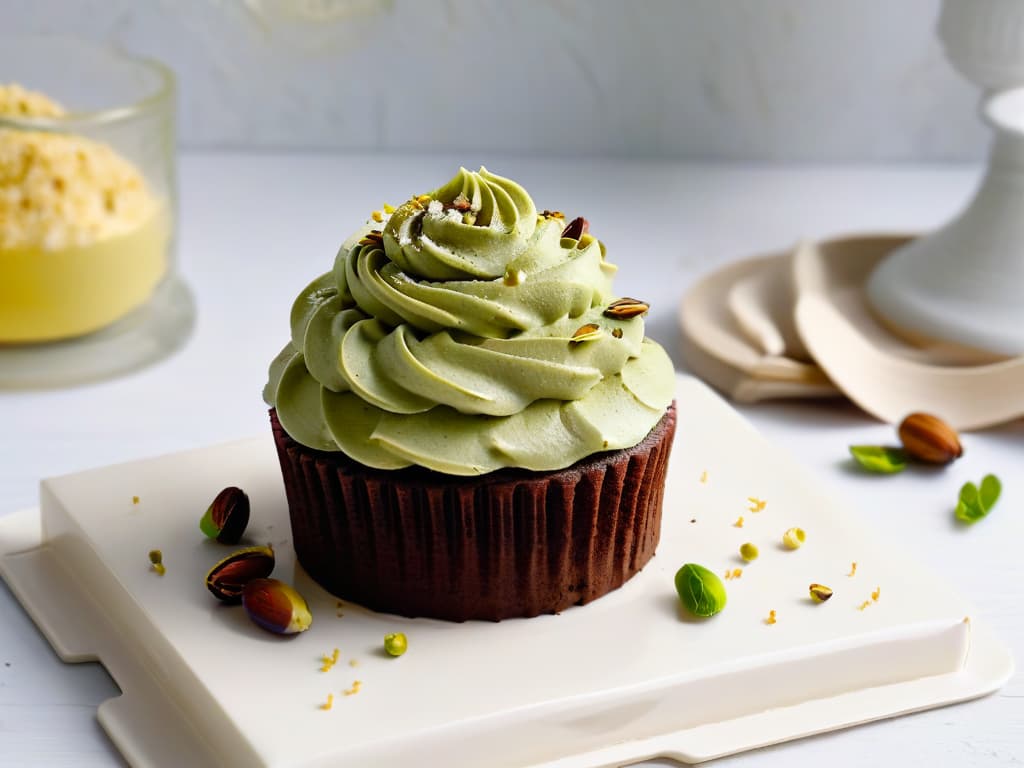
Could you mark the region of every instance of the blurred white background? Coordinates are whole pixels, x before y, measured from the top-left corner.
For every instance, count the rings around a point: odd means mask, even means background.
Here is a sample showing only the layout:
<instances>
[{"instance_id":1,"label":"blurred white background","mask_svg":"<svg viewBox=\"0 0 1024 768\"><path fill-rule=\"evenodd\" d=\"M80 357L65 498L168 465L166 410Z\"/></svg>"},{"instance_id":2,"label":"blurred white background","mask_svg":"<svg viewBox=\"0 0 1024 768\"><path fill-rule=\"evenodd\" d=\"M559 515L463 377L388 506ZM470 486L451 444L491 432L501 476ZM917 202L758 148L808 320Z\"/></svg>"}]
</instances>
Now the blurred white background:
<instances>
[{"instance_id":1,"label":"blurred white background","mask_svg":"<svg viewBox=\"0 0 1024 768\"><path fill-rule=\"evenodd\" d=\"M180 79L180 140L185 147L477 151L722 160L838 162L968 160L983 158L989 137L976 118L977 93L946 61L935 33L939 0L464 0L0 0L0 34L68 33L116 43L163 60L175 69Z\"/></svg>"}]
</instances>

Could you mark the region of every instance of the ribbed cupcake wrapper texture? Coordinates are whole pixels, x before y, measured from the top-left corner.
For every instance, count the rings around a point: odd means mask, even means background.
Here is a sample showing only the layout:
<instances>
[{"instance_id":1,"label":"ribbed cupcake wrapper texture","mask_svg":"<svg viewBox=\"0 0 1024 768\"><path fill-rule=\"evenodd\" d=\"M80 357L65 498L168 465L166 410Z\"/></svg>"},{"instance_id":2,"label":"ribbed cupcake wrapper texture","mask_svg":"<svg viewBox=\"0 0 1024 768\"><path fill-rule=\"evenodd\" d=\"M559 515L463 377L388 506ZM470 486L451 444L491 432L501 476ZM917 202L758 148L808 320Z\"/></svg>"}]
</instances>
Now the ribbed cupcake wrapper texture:
<instances>
[{"instance_id":1,"label":"ribbed cupcake wrapper texture","mask_svg":"<svg viewBox=\"0 0 1024 768\"><path fill-rule=\"evenodd\" d=\"M674 403L647 437L633 448L599 454L560 471L536 473L506 469L476 478L453 477L418 468L390 471L370 469L340 454L315 451L295 442L282 428L273 409L270 414L289 505L294 545L299 561L312 578L334 595L377 611L457 621L537 616L591 601L621 586L651 559L659 541L665 476L675 428Z\"/></svg>"}]
</instances>

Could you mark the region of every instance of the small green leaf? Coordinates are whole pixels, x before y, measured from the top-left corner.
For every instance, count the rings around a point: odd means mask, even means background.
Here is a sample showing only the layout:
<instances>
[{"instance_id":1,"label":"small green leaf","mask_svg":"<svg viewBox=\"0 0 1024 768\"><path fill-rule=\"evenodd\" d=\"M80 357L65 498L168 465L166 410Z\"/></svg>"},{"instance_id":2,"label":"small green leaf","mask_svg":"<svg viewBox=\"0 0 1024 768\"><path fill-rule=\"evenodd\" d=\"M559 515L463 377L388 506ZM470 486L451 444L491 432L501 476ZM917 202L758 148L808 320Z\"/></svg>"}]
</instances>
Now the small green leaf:
<instances>
[{"instance_id":1,"label":"small green leaf","mask_svg":"<svg viewBox=\"0 0 1024 768\"><path fill-rule=\"evenodd\" d=\"M972 524L986 516L997 501L1001 493L1001 483L996 476L989 474L983 478L980 489L972 482L965 483L960 490L959 499L955 512L955 516L965 523Z\"/></svg>"},{"instance_id":2,"label":"small green leaf","mask_svg":"<svg viewBox=\"0 0 1024 768\"><path fill-rule=\"evenodd\" d=\"M894 474L904 470L907 462L907 456L904 449L864 445L854 445L849 448L851 454L862 467L870 472L886 474Z\"/></svg>"},{"instance_id":3,"label":"small green leaf","mask_svg":"<svg viewBox=\"0 0 1024 768\"><path fill-rule=\"evenodd\" d=\"M971 525L986 516L987 510L983 505L978 487L972 482L967 482L961 488L955 514L958 519Z\"/></svg>"},{"instance_id":4,"label":"small green leaf","mask_svg":"<svg viewBox=\"0 0 1024 768\"><path fill-rule=\"evenodd\" d=\"M995 475L989 474L984 477L981 483L979 494L980 501L982 506L987 512L995 505L1001 493L1001 483Z\"/></svg>"}]
</instances>

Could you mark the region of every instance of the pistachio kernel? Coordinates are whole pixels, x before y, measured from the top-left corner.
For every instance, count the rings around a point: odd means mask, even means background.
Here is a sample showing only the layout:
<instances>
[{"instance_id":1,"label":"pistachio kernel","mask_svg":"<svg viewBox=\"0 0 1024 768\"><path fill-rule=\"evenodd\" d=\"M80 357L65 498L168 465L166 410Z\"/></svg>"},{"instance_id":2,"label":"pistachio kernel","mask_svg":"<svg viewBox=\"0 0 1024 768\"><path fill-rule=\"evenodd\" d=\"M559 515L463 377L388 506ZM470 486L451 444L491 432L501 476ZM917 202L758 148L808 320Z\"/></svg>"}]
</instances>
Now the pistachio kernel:
<instances>
[{"instance_id":1,"label":"pistachio kernel","mask_svg":"<svg viewBox=\"0 0 1024 768\"><path fill-rule=\"evenodd\" d=\"M269 547L257 546L238 550L220 561L211 568L206 577L206 587L216 598L225 602L236 603L241 600L244 587L252 580L269 576L275 565L274 551Z\"/></svg>"},{"instance_id":2,"label":"pistachio kernel","mask_svg":"<svg viewBox=\"0 0 1024 768\"><path fill-rule=\"evenodd\" d=\"M243 606L251 619L260 627L275 634L295 634L308 630L312 623L312 617L305 599L291 586L279 580L270 578L258 578L250 581L244 587L241 597Z\"/></svg>"},{"instance_id":3,"label":"pistachio kernel","mask_svg":"<svg viewBox=\"0 0 1024 768\"><path fill-rule=\"evenodd\" d=\"M250 513L249 498L242 489L232 486L220 491L201 518L200 529L210 538L224 544L236 544L241 538L249 521Z\"/></svg>"},{"instance_id":4,"label":"pistachio kernel","mask_svg":"<svg viewBox=\"0 0 1024 768\"><path fill-rule=\"evenodd\" d=\"M602 331L598 325L593 323L589 323L580 327L573 332L570 342L576 344L594 340L598 338L602 335Z\"/></svg>"},{"instance_id":5,"label":"pistachio kernel","mask_svg":"<svg viewBox=\"0 0 1024 768\"><path fill-rule=\"evenodd\" d=\"M803 529L795 527L787 530L783 536L783 543L786 548L793 550L799 549L805 541L806 535Z\"/></svg>"},{"instance_id":6,"label":"pistachio kernel","mask_svg":"<svg viewBox=\"0 0 1024 768\"><path fill-rule=\"evenodd\" d=\"M451 203L451 207L460 212L464 213L469 211L472 206L470 201L464 193L460 193Z\"/></svg>"},{"instance_id":7,"label":"pistachio kernel","mask_svg":"<svg viewBox=\"0 0 1024 768\"><path fill-rule=\"evenodd\" d=\"M726 590L720 578L708 569L697 564L686 563L675 574L675 587L681 603L692 615L704 618L715 615L725 607L727 600Z\"/></svg>"},{"instance_id":8,"label":"pistachio kernel","mask_svg":"<svg viewBox=\"0 0 1024 768\"><path fill-rule=\"evenodd\" d=\"M541 216L546 219L564 219L564 215L562 212L545 209L542 213Z\"/></svg>"},{"instance_id":9,"label":"pistachio kernel","mask_svg":"<svg viewBox=\"0 0 1024 768\"><path fill-rule=\"evenodd\" d=\"M750 542L742 544L739 550L740 555L744 561L751 562L757 559L759 552L757 546Z\"/></svg>"},{"instance_id":10,"label":"pistachio kernel","mask_svg":"<svg viewBox=\"0 0 1024 768\"><path fill-rule=\"evenodd\" d=\"M809 587L810 598L817 603L821 603L825 602L831 598L833 594L833 590L827 586L815 583L812 583Z\"/></svg>"},{"instance_id":11,"label":"pistachio kernel","mask_svg":"<svg viewBox=\"0 0 1024 768\"><path fill-rule=\"evenodd\" d=\"M402 655L406 652L408 645L407 639L404 633L389 633L384 636L384 649L387 654L393 657L397 657Z\"/></svg>"},{"instance_id":12,"label":"pistachio kernel","mask_svg":"<svg viewBox=\"0 0 1024 768\"><path fill-rule=\"evenodd\" d=\"M612 336L617 339L621 339L623 336L623 332L621 328L614 328L612 331Z\"/></svg>"},{"instance_id":13,"label":"pistachio kernel","mask_svg":"<svg viewBox=\"0 0 1024 768\"><path fill-rule=\"evenodd\" d=\"M585 218L581 217L575 217L564 229L561 234L561 238L567 238L579 241L583 235L587 233L589 228L589 224Z\"/></svg>"},{"instance_id":14,"label":"pistachio kernel","mask_svg":"<svg viewBox=\"0 0 1024 768\"><path fill-rule=\"evenodd\" d=\"M629 297L624 297L611 303L603 312L604 316L616 319L626 319L645 314L649 309L649 305L645 302Z\"/></svg>"},{"instance_id":15,"label":"pistachio kernel","mask_svg":"<svg viewBox=\"0 0 1024 768\"><path fill-rule=\"evenodd\" d=\"M505 272L503 278L503 282L506 286L511 287L517 286L523 283L526 279L526 274L524 270L508 268Z\"/></svg>"},{"instance_id":16,"label":"pistachio kernel","mask_svg":"<svg viewBox=\"0 0 1024 768\"><path fill-rule=\"evenodd\" d=\"M149 551L149 560L153 569L158 575L163 576L166 572L166 568L162 560L162 551L158 549Z\"/></svg>"}]
</instances>

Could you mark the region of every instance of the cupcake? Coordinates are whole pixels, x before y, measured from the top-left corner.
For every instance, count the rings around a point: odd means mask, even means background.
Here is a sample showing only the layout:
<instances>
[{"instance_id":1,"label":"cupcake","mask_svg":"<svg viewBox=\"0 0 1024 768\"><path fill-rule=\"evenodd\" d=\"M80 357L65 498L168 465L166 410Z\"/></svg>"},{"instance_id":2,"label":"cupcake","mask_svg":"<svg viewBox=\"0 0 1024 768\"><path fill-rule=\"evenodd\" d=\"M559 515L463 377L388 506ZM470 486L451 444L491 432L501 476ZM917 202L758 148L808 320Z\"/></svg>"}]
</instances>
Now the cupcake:
<instances>
[{"instance_id":1,"label":"cupcake","mask_svg":"<svg viewBox=\"0 0 1024 768\"><path fill-rule=\"evenodd\" d=\"M272 363L265 393L284 480L297 559L313 579L337 596L379 611L459 621L534 616L589 602L622 585L648 562L658 544L664 481L675 426L673 365L661 347L644 337L644 303L612 293L613 266L583 219L537 209L522 186L481 169L460 171L447 185L381 212L340 248L332 270L313 280L297 297L291 312L291 340Z\"/></svg>"}]
</instances>

